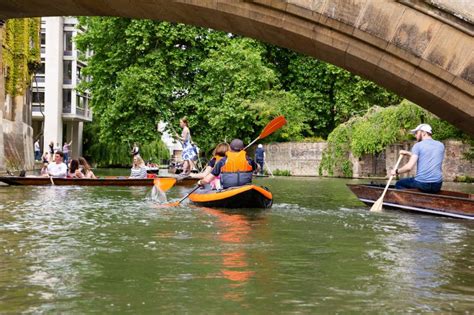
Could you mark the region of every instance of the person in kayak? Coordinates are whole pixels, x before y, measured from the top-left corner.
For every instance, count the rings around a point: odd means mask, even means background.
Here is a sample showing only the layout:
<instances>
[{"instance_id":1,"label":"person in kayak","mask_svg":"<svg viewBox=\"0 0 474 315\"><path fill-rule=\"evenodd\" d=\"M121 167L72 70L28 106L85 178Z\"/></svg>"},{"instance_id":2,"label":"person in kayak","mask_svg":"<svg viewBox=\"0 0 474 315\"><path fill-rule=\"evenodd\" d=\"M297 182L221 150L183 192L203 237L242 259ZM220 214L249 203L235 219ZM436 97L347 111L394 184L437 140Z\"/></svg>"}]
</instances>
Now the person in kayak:
<instances>
[{"instance_id":1,"label":"person in kayak","mask_svg":"<svg viewBox=\"0 0 474 315\"><path fill-rule=\"evenodd\" d=\"M231 187L243 186L252 182L252 172L257 169L256 163L251 159L246 156L246 151L243 151L244 145L241 139L234 139L230 144L230 149L223 158L218 161L210 173L198 182L199 187L209 183L219 176L223 188L225 189Z\"/></svg>"},{"instance_id":2,"label":"person in kayak","mask_svg":"<svg viewBox=\"0 0 474 315\"><path fill-rule=\"evenodd\" d=\"M226 156L226 152L228 152L230 148L229 144L224 142L223 143L219 143L215 148L212 155L213 155L212 159L209 162L205 168L201 173L195 174L191 174L190 176L191 178L202 179L209 175L214 168L217 162L219 161ZM220 176L217 176L214 180L210 182L211 188L214 189L220 189Z\"/></svg>"},{"instance_id":3,"label":"person in kayak","mask_svg":"<svg viewBox=\"0 0 474 315\"><path fill-rule=\"evenodd\" d=\"M400 154L406 155L410 157L409 161L403 166L397 169L391 170L389 175L395 176L404 173L409 172L416 164L417 168L415 177L404 178L397 181L395 187L398 189L403 189L416 188L427 193L436 193L440 191L443 182L442 169L445 148L443 143L432 139L432 129L430 125L426 124L420 124L410 132L415 135L417 142L410 151L401 150Z\"/></svg>"}]
</instances>

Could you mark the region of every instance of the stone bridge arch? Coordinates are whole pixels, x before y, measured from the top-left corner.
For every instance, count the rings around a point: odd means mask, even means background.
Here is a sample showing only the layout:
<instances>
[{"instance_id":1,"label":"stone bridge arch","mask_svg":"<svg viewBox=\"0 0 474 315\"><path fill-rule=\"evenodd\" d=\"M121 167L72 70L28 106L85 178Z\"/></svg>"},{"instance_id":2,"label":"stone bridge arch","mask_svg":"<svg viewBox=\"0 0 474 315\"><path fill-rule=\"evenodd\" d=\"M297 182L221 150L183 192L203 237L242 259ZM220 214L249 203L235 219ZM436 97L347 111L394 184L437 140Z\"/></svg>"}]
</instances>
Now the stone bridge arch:
<instances>
[{"instance_id":1,"label":"stone bridge arch","mask_svg":"<svg viewBox=\"0 0 474 315\"><path fill-rule=\"evenodd\" d=\"M339 66L374 82L416 103L474 136L474 16L474 4L466 0L452 1L444 0L201 0L9 0L0 2L0 18L72 15L105 16L116 16L154 19L178 22L226 31L250 37L300 52Z\"/></svg>"}]
</instances>

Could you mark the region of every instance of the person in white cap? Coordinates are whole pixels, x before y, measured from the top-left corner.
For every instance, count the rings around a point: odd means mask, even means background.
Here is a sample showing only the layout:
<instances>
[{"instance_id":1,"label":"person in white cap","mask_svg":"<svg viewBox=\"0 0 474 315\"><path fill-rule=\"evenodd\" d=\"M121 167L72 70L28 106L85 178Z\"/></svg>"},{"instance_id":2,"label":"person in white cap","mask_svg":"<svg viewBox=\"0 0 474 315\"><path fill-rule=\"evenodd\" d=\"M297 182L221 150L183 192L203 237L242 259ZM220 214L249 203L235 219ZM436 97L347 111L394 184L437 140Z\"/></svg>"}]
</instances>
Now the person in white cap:
<instances>
[{"instance_id":1,"label":"person in white cap","mask_svg":"<svg viewBox=\"0 0 474 315\"><path fill-rule=\"evenodd\" d=\"M258 146L255 152L255 160L259 167L260 174L263 175L264 173L265 154L265 151L262 144L258 144Z\"/></svg>"},{"instance_id":2,"label":"person in white cap","mask_svg":"<svg viewBox=\"0 0 474 315\"><path fill-rule=\"evenodd\" d=\"M413 168L416 163L417 168L415 177L404 178L397 181L395 187L398 189L416 188L427 193L436 193L440 191L443 182L442 169L445 147L441 142L432 139L432 129L430 125L426 124L420 124L410 132L415 135L417 142L410 151L401 150L400 153L411 157L407 164L397 169L391 170L389 175L397 175L408 172Z\"/></svg>"}]
</instances>

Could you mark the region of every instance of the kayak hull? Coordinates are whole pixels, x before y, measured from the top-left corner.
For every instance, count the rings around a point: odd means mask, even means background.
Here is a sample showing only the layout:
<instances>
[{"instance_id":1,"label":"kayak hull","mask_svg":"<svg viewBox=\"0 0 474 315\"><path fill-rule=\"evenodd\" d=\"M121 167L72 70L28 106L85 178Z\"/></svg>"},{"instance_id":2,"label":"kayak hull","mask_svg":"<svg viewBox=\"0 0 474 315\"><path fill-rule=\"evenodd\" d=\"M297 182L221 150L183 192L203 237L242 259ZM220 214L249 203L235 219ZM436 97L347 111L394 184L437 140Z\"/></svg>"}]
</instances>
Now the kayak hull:
<instances>
[{"instance_id":1,"label":"kayak hull","mask_svg":"<svg viewBox=\"0 0 474 315\"><path fill-rule=\"evenodd\" d=\"M254 185L247 185L239 187L235 187L219 191L197 191L189 196L190 201L195 205L214 208L271 208L273 201L272 193L266 189L266 188Z\"/></svg>"}]
</instances>

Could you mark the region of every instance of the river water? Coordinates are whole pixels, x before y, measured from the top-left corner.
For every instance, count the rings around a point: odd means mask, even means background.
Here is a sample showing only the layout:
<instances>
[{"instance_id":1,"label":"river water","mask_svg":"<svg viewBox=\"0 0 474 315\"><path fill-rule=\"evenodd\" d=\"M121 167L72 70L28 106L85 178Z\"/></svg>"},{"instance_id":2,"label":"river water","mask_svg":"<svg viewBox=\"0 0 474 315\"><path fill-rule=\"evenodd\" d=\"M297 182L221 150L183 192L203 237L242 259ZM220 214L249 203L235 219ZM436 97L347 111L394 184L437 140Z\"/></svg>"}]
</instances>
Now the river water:
<instances>
[{"instance_id":1,"label":"river water","mask_svg":"<svg viewBox=\"0 0 474 315\"><path fill-rule=\"evenodd\" d=\"M270 188L274 195L274 206L267 210L219 210L194 207L188 204L173 208L158 207L150 198L150 187L0 187L0 313L179 313L218 314L233 313L260 314L264 313L389 312L472 312L474 308L474 222L469 221L395 211L372 213L345 187L347 180L307 178L267 178L256 181ZM185 194L191 187L174 187L167 193L168 199L176 199ZM474 192L472 185L450 185L452 189Z\"/></svg>"}]
</instances>

